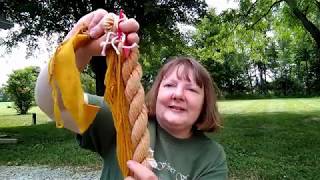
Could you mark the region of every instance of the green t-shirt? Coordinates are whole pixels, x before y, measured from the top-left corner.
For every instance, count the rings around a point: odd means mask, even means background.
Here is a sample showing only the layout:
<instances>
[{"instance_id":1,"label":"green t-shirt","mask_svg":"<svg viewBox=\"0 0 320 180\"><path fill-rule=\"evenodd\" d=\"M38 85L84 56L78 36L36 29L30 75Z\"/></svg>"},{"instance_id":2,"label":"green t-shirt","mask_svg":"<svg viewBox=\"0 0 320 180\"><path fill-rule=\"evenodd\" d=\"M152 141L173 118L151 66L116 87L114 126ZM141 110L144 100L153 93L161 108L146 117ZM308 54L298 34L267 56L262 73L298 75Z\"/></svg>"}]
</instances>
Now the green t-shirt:
<instances>
[{"instance_id":1,"label":"green t-shirt","mask_svg":"<svg viewBox=\"0 0 320 180\"><path fill-rule=\"evenodd\" d=\"M199 180L204 180L227 179L228 170L227 166L225 153L222 146L207 137L201 132L194 132L191 138L185 139L179 139L172 136L162 129L155 120L149 120L149 127L151 143L151 148L154 152L154 158L157 163L157 167L153 170L160 180ZM78 135L77 138L81 147L91 150L100 154L103 159L103 167L101 179L105 180L116 179L123 179L117 162L116 151L116 134L111 113L107 106L104 102L102 97L91 95L89 95L89 104L94 104L101 107L93 123L83 135Z\"/></svg>"}]
</instances>

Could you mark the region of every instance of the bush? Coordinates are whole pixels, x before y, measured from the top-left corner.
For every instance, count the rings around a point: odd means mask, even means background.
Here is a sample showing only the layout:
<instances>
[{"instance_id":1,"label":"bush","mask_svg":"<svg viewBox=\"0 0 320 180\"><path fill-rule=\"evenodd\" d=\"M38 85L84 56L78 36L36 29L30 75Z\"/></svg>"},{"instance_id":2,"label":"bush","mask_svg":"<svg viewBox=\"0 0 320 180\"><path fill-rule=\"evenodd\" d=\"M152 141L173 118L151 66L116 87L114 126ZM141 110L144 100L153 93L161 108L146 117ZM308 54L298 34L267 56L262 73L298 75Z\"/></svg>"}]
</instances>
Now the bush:
<instances>
[{"instance_id":1,"label":"bush","mask_svg":"<svg viewBox=\"0 0 320 180\"><path fill-rule=\"evenodd\" d=\"M84 73L82 73L81 75L80 73L80 78L83 90L87 93L94 94L96 94L96 88L95 79L88 74Z\"/></svg>"},{"instance_id":2,"label":"bush","mask_svg":"<svg viewBox=\"0 0 320 180\"><path fill-rule=\"evenodd\" d=\"M19 70L14 71L13 73L9 75L9 80L8 78L7 84L5 88L6 89L6 93L10 96L10 98L14 103L14 107L20 115L21 114L26 114L31 107L34 103L34 91L36 79L38 75L39 71L39 67L27 67L27 68Z\"/></svg>"}]
</instances>

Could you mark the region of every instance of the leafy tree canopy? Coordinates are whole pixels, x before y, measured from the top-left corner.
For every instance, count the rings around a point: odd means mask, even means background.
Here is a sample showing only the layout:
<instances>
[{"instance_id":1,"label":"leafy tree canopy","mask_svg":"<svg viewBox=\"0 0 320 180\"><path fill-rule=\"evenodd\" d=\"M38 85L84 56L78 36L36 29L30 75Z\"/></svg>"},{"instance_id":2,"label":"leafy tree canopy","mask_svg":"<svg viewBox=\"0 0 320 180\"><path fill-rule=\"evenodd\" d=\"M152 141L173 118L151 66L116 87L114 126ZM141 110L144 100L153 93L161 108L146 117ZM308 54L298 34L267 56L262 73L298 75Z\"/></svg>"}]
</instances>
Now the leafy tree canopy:
<instances>
[{"instance_id":1,"label":"leafy tree canopy","mask_svg":"<svg viewBox=\"0 0 320 180\"><path fill-rule=\"evenodd\" d=\"M161 40L165 42L171 43L171 41L158 34L164 28L169 30L168 33L172 33L177 31L175 24L176 22L193 23L195 22L206 13L207 6L204 0L167 0L163 1L153 0L125 0L127 1L110 0L106 1L102 0L87 0L83 1L73 0L44 0L40 1L36 0L23 1L15 0L0 3L0 8L6 19L12 22L18 23L22 28L18 31L11 32L10 36L1 40L11 47L20 41L24 41L29 44L27 45L36 46L35 42L38 36L48 37L55 33L61 33L62 38L70 29L73 24L82 16L98 8L103 8L111 12L118 11L119 7L121 6L128 17L134 17L141 24L141 36L143 40L142 42L147 44Z\"/></svg>"}]
</instances>

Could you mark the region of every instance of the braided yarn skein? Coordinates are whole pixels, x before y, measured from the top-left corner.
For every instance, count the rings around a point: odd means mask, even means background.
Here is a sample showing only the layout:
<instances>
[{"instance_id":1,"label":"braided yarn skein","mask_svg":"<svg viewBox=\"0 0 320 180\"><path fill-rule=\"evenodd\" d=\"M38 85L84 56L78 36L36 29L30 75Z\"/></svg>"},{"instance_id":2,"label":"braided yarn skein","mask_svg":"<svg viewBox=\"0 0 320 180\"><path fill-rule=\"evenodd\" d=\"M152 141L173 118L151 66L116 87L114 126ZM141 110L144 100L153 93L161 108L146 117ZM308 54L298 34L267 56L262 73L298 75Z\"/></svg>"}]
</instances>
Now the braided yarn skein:
<instances>
[{"instance_id":1,"label":"braided yarn skein","mask_svg":"<svg viewBox=\"0 0 320 180\"><path fill-rule=\"evenodd\" d=\"M141 65L138 63L139 51L137 47L132 48L128 58L125 59L121 50L123 43L119 42L118 46L120 50L120 55L116 55L115 50L108 50L107 56L108 62L108 68L105 80L106 89L105 98L108 103L112 105L113 104L115 108L110 107L115 120L115 125L117 132L117 154L120 168L122 171L123 175L129 175L129 172L125 162L131 159L143 164L147 167L150 167L147 160L152 155L149 151L150 143L150 139L148 127L148 119L147 110L144 99L145 95L143 87L141 83L142 71ZM105 20L105 24L104 24L106 33L113 32L118 28L114 17L111 13ZM129 125L130 132L128 136L128 127Z\"/></svg>"}]
</instances>

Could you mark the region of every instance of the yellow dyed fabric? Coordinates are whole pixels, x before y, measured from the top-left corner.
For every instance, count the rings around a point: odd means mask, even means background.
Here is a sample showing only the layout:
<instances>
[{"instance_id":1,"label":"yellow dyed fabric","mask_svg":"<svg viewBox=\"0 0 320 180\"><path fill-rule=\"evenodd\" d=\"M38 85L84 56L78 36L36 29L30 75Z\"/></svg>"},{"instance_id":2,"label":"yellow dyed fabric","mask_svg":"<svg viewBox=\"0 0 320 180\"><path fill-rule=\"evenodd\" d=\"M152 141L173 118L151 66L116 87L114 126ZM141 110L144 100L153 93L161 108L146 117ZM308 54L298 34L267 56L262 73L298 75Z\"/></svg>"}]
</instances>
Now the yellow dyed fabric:
<instances>
[{"instance_id":1,"label":"yellow dyed fabric","mask_svg":"<svg viewBox=\"0 0 320 180\"><path fill-rule=\"evenodd\" d=\"M117 134L117 155L119 166L121 170L124 177L129 176L129 170L127 167L126 162L132 158L133 154L133 148L131 142L131 126L129 120L128 113L129 109L129 105L125 96L125 86L121 74L123 62L126 60L123 56L118 56L113 49L110 48L107 52L107 60L108 68L106 74L104 83L106 87L104 96L105 100L108 104L111 109Z\"/></svg>"},{"instance_id":2,"label":"yellow dyed fabric","mask_svg":"<svg viewBox=\"0 0 320 180\"><path fill-rule=\"evenodd\" d=\"M49 81L52 88L52 95L54 103L54 114L56 122L56 126L59 128L63 128L63 121L61 118L61 114L60 109L58 103L58 93L61 93L62 101L64 106L71 115L75 122L78 128L80 133L82 133L87 130L87 129L93 121L99 109L97 106L89 105L84 102L84 92L81 86L80 77L80 73L76 65L75 58L75 51L77 48L82 46L90 41L90 37L80 31L78 33L66 41L61 44L57 49L53 57L50 62L49 67Z\"/></svg>"}]
</instances>

